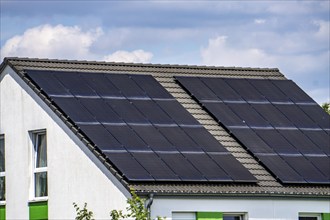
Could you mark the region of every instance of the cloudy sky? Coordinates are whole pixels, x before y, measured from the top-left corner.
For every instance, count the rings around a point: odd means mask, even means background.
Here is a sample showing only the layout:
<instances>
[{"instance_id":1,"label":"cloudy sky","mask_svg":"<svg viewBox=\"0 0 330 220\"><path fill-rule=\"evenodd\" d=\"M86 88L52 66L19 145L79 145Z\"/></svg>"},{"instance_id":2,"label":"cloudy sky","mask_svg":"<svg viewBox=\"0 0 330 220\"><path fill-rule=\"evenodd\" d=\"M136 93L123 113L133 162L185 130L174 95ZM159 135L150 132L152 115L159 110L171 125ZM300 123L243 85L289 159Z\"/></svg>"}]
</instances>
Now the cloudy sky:
<instances>
[{"instance_id":1,"label":"cloudy sky","mask_svg":"<svg viewBox=\"0 0 330 220\"><path fill-rule=\"evenodd\" d=\"M292 79L320 104L329 101L329 76L330 44L329 40L330 0L296 1L283 0L269 1L190 1L186 0L176 1L118 1L38 0L28 1L0 0L1 4L0 21L0 54L1 58L8 56L67 59L114 61L171 64L185 64L200 65L279 68L287 78Z\"/></svg>"}]
</instances>

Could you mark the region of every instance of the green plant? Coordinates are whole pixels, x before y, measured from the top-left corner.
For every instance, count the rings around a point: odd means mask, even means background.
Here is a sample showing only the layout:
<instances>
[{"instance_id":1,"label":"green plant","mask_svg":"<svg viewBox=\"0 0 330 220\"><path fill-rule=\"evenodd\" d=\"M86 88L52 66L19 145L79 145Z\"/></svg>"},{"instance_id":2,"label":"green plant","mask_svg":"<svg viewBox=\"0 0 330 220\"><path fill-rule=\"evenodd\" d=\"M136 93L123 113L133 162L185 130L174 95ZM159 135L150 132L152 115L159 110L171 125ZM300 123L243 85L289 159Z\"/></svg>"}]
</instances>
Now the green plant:
<instances>
[{"instance_id":1,"label":"green plant","mask_svg":"<svg viewBox=\"0 0 330 220\"><path fill-rule=\"evenodd\" d=\"M76 216L75 220L94 220L93 217L93 212L88 210L87 208L87 204L85 201L84 206L82 209L75 203L73 203L73 205L76 211Z\"/></svg>"},{"instance_id":2,"label":"green plant","mask_svg":"<svg viewBox=\"0 0 330 220\"><path fill-rule=\"evenodd\" d=\"M320 106L329 114L330 114L330 103L324 103Z\"/></svg>"},{"instance_id":3,"label":"green plant","mask_svg":"<svg viewBox=\"0 0 330 220\"><path fill-rule=\"evenodd\" d=\"M117 220L127 218L133 218L136 220L150 220L149 213L148 209L144 205L146 200L139 197L134 191L135 190L131 190L132 198L130 198L127 200L128 206L126 209L127 210L127 214L123 214L122 211L123 210L112 210L110 213L111 219L113 220Z\"/></svg>"}]
</instances>

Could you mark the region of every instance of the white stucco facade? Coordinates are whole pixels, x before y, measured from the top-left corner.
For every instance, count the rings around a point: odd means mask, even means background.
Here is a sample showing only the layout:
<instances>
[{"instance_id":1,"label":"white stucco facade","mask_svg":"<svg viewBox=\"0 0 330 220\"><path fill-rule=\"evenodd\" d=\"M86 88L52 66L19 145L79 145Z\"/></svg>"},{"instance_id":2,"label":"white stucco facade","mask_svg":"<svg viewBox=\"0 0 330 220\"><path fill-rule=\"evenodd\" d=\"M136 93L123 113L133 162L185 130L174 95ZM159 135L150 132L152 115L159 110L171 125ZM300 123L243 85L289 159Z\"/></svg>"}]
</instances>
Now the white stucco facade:
<instances>
[{"instance_id":1,"label":"white stucco facade","mask_svg":"<svg viewBox=\"0 0 330 220\"><path fill-rule=\"evenodd\" d=\"M273 198L269 197L265 198L238 198L214 196L212 197L197 198L189 197L176 197L175 199L170 197L155 197L152 206L151 212L152 218L156 218L158 216L166 216L168 219L173 217L173 213L213 212L232 213L237 213L244 214L245 219L254 220L297 220L300 213L311 213L313 214L330 213L330 203L329 199L309 199L287 198Z\"/></svg>"},{"instance_id":2,"label":"white stucco facade","mask_svg":"<svg viewBox=\"0 0 330 220\"><path fill-rule=\"evenodd\" d=\"M32 169L32 144L29 131L45 129L47 133L48 181L48 213L49 219L74 219L75 213L72 203L75 202L82 207L85 201L88 203L88 208L94 212L94 216L98 219L102 219L109 218L109 213L111 209L125 209L126 205L126 200L129 195L127 191L100 162L50 109L22 80L11 68L7 67L1 75L0 94L0 133L5 135L6 181L6 219L29 219L29 211L28 202L33 200Z\"/></svg>"}]
</instances>

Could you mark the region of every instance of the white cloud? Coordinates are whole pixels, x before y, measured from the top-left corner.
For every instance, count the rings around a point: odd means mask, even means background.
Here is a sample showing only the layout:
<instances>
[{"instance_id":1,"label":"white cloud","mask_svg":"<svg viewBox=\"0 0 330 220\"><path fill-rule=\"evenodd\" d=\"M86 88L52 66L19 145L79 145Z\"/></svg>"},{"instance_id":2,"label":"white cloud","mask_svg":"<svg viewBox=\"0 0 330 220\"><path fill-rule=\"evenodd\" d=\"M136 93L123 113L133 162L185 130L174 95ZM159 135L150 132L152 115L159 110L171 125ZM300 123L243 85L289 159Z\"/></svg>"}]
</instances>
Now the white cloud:
<instances>
[{"instance_id":1,"label":"white cloud","mask_svg":"<svg viewBox=\"0 0 330 220\"><path fill-rule=\"evenodd\" d=\"M319 20L318 21L314 21L313 23L318 26L319 29L318 30L315 34L315 36L319 39L328 41L329 40L330 30L330 23L329 21Z\"/></svg>"},{"instance_id":2,"label":"white cloud","mask_svg":"<svg viewBox=\"0 0 330 220\"><path fill-rule=\"evenodd\" d=\"M144 63L148 63L150 62L153 55L152 53L144 51L145 50L135 50L131 52L125 51L117 51L112 54L108 55L103 58L105 61L118 62L125 62Z\"/></svg>"},{"instance_id":3,"label":"white cloud","mask_svg":"<svg viewBox=\"0 0 330 220\"><path fill-rule=\"evenodd\" d=\"M272 66L274 62L273 58L265 53L263 50L256 48L239 49L232 47L228 46L227 41L227 36L219 36L209 40L208 46L206 48L202 48L201 52L202 58L203 63L207 65L235 66L256 67L263 67Z\"/></svg>"},{"instance_id":4,"label":"white cloud","mask_svg":"<svg viewBox=\"0 0 330 220\"><path fill-rule=\"evenodd\" d=\"M262 24L266 23L266 20L264 19L256 19L255 18L254 23L258 24Z\"/></svg>"},{"instance_id":5,"label":"white cloud","mask_svg":"<svg viewBox=\"0 0 330 220\"><path fill-rule=\"evenodd\" d=\"M94 46L110 35L104 36L105 35L102 29L98 27L94 29L84 30L77 26L66 26L60 25L52 26L47 24L28 29L21 35L17 35L7 40L4 44L0 51L1 58L15 56L22 57L45 58L70 59L99 60L129 62L149 62L153 56L153 54L149 52L141 50L135 50L131 52L123 51L122 50L116 51L109 55L105 54L105 50L95 50Z\"/></svg>"},{"instance_id":6,"label":"white cloud","mask_svg":"<svg viewBox=\"0 0 330 220\"><path fill-rule=\"evenodd\" d=\"M98 28L83 32L78 26L67 26L59 25L55 26L47 25L42 25L27 30L21 35L15 36L6 41L1 50L1 57L10 56L45 57L50 58L66 58L70 59L91 58L90 47L98 38L102 33L102 29Z\"/></svg>"}]
</instances>

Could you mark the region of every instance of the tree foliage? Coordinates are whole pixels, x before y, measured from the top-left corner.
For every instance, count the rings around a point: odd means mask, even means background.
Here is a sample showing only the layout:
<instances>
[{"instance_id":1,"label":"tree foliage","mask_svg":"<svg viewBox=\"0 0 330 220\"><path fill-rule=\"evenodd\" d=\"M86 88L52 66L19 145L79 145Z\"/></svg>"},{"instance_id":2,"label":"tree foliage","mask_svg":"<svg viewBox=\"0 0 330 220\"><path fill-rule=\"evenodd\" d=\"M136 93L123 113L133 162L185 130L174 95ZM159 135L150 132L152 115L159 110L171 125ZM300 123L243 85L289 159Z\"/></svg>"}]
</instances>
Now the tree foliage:
<instances>
[{"instance_id":1,"label":"tree foliage","mask_svg":"<svg viewBox=\"0 0 330 220\"><path fill-rule=\"evenodd\" d=\"M127 201L128 205L126 209L127 210L127 214L123 214L122 210L112 210L110 213L110 214L112 220L116 220L128 218L133 218L136 220L150 220L149 213L148 209L145 207L145 203L146 199L143 199L138 196L137 195L134 191L135 190L131 190L132 198L129 198Z\"/></svg>"},{"instance_id":2,"label":"tree foliage","mask_svg":"<svg viewBox=\"0 0 330 220\"><path fill-rule=\"evenodd\" d=\"M330 114L330 103L324 103L324 105L323 103L321 107L329 114Z\"/></svg>"},{"instance_id":3,"label":"tree foliage","mask_svg":"<svg viewBox=\"0 0 330 220\"><path fill-rule=\"evenodd\" d=\"M84 203L84 207L82 209L75 203L73 203L73 205L76 211L76 216L75 220L94 220L93 217L93 212L88 210L87 207L87 203Z\"/></svg>"}]
</instances>

